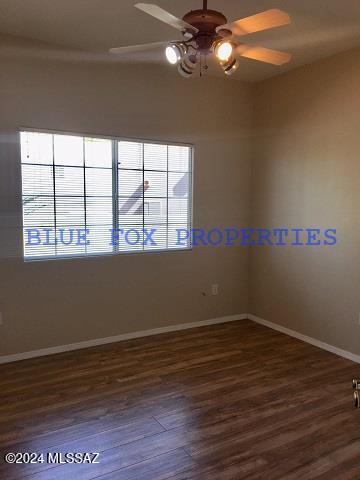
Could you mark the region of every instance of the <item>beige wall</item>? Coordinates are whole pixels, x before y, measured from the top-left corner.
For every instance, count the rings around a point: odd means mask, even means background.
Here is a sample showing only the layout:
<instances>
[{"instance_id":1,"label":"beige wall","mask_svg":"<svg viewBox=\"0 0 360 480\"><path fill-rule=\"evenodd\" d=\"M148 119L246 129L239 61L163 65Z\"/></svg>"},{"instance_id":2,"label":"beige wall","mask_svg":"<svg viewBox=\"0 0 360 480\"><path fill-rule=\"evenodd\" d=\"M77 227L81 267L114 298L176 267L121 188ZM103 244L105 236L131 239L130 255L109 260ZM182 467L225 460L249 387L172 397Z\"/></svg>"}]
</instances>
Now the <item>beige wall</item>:
<instances>
[{"instance_id":1,"label":"beige wall","mask_svg":"<svg viewBox=\"0 0 360 480\"><path fill-rule=\"evenodd\" d=\"M252 106L251 86L230 80L209 78L187 81L167 69L131 66L124 67L95 64L71 64L22 58L17 60L1 58L0 93L0 310L3 314L4 325L0 327L0 355L4 355L163 326L208 319L247 311L247 251L243 248L198 248L190 252L131 255L73 260L24 263L20 257L21 235L19 229L21 222L19 151L15 132L18 127L28 127L193 143L195 147L194 190L194 225L198 227L247 224L248 216ZM220 284L220 295L215 297L201 295L214 283Z\"/></svg>"},{"instance_id":2,"label":"beige wall","mask_svg":"<svg viewBox=\"0 0 360 480\"><path fill-rule=\"evenodd\" d=\"M250 265L250 311L255 315L360 355L360 227L359 222L360 200L360 50L355 50L297 70L257 85L255 89L255 133L252 181L252 221L254 226L269 227L302 227L337 228L338 243L336 247L281 247L252 249Z\"/></svg>"}]
</instances>

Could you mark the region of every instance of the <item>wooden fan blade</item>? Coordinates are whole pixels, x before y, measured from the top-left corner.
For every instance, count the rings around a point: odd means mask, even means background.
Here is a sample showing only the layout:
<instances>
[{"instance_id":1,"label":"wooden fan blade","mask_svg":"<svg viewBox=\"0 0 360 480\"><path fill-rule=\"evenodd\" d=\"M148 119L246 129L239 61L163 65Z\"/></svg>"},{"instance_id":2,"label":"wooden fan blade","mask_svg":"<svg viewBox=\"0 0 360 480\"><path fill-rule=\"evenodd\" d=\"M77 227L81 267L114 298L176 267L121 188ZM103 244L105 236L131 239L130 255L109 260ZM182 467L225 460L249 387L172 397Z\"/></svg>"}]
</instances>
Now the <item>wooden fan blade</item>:
<instances>
[{"instance_id":1,"label":"wooden fan blade","mask_svg":"<svg viewBox=\"0 0 360 480\"><path fill-rule=\"evenodd\" d=\"M239 20L235 22L220 26L216 30L226 29L231 30L235 36L241 36L289 24L291 21L290 16L285 12L281 10L277 9L272 9L255 15Z\"/></svg>"},{"instance_id":2,"label":"wooden fan blade","mask_svg":"<svg viewBox=\"0 0 360 480\"><path fill-rule=\"evenodd\" d=\"M133 6L139 9L146 13L171 26L181 31L180 32L189 31L193 33L197 33L198 29L178 18L173 15L155 4L138 3Z\"/></svg>"},{"instance_id":3,"label":"wooden fan blade","mask_svg":"<svg viewBox=\"0 0 360 480\"><path fill-rule=\"evenodd\" d=\"M269 49L261 47L251 46L246 45L242 44L237 47L237 51L241 56L252 59L268 63L275 65L282 65L289 62L293 56L291 54L284 52Z\"/></svg>"},{"instance_id":4,"label":"wooden fan blade","mask_svg":"<svg viewBox=\"0 0 360 480\"><path fill-rule=\"evenodd\" d=\"M128 46L124 46L112 48L108 51L111 53L116 54L122 54L145 51L155 49L158 47L164 46L172 42L156 42L154 43L143 44Z\"/></svg>"}]
</instances>

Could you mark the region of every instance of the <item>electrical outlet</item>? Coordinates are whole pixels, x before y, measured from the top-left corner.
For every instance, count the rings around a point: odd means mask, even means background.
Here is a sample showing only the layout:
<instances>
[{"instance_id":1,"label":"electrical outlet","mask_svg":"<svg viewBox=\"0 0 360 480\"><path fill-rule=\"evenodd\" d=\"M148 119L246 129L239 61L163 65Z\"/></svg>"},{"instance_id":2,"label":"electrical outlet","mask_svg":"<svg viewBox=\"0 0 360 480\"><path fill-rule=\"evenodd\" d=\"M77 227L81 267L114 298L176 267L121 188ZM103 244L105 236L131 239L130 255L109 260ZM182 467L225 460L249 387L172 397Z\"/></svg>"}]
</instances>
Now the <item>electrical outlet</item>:
<instances>
[{"instance_id":1,"label":"electrical outlet","mask_svg":"<svg viewBox=\"0 0 360 480\"><path fill-rule=\"evenodd\" d=\"M217 284L213 284L211 287L211 293L213 296L217 296L219 292L219 285Z\"/></svg>"}]
</instances>

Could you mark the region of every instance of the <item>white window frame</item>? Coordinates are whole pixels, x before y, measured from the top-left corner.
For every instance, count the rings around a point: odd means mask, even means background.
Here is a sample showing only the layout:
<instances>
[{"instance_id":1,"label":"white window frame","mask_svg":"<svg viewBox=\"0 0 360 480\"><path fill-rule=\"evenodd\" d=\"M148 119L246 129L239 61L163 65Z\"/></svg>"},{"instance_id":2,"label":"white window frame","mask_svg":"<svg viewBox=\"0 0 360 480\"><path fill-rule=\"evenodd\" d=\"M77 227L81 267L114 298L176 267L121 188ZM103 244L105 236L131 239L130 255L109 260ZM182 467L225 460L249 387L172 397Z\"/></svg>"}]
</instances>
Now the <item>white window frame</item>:
<instances>
[{"instance_id":1,"label":"white window frame","mask_svg":"<svg viewBox=\"0 0 360 480\"><path fill-rule=\"evenodd\" d=\"M42 133L46 134L74 136L87 138L104 139L112 141L112 176L113 180L112 187L113 217L113 229L119 228L118 219L118 142L138 142L144 144L154 144L170 146L181 146L190 148L189 171L189 178L188 219L187 224L191 233L193 226L193 200L194 178L194 153L195 147L193 144L163 140L143 139L139 138L116 136L110 136L101 134L73 132L29 127L21 127L18 131L19 150L21 151L21 142L20 137L21 133ZM22 242L23 247L22 256L24 262L36 262L60 260L67 260L106 257L121 255L156 254L188 252L193 250L192 237L190 233L188 246L181 248L169 248L142 250L119 250L115 245L112 252L82 254L76 255L48 255L32 257L30 256L25 256L24 242ZM24 213L23 206L23 202L21 202L22 216L22 236L23 234L23 217ZM23 191L21 186L21 199L23 196ZM20 155L20 165L22 166L21 153ZM166 170L167 174L170 171Z\"/></svg>"}]
</instances>

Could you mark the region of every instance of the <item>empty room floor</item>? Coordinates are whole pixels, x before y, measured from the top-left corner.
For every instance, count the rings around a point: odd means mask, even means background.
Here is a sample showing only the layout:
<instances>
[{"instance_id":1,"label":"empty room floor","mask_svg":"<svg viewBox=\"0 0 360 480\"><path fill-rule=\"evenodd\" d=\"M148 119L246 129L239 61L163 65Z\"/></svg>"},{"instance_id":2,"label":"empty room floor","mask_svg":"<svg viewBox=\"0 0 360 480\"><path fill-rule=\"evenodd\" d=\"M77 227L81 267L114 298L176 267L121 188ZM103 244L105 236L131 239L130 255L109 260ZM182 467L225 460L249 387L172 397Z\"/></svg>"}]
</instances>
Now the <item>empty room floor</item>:
<instances>
[{"instance_id":1,"label":"empty room floor","mask_svg":"<svg viewBox=\"0 0 360 480\"><path fill-rule=\"evenodd\" d=\"M286 479L360 479L360 413L353 408L351 379L359 375L359 365L249 321L241 321L165 334L15 363L0 367L0 438L1 462L7 452L34 452L44 455L45 461L27 465L0 465L0 478L8 480L23 479L50 480L67 479L86 480L96 478L110 480L171 480ZM46 462L48 452L60 454L82 452L99 453L97 464L50 464Z\"/></svg>"}]
</instances>

